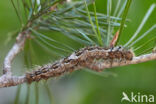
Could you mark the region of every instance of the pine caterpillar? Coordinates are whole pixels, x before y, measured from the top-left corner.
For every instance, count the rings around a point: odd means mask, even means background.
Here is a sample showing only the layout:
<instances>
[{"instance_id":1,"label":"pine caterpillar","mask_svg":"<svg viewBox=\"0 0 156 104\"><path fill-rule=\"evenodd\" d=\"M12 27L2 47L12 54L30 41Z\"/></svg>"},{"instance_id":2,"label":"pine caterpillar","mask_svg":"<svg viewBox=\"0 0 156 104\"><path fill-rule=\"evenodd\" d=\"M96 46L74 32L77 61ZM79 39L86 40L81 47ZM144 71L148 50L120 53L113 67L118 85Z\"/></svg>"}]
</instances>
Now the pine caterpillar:
<instances>
[{"instance_id":1,"label":"pine caterpillar","mask_svg":"<svg viewBox=\"0 0 156 104\"><path fill-rule=\"evenodd\" d=\"M95 46L90 46L92 47L87 47L73 53L69 56L58 61L52 64L45 65L32 72L26 73L26 76L25 74L28 83L30 83L34 81L39 81L42 79L47 79L51 77L54 77L59 76L66 72L73 72L71 71L81 68L85 68L83 67L89 68L96 71L100 71L103 70L96 66L100 63L106 64L110 64L110 65L114 62L119 62L119 63L123 61L126 62L126 61L130 61L132 60L134 55L132 51L130 50L124 49L123 47L119 46L111 48L106 48Z\"/></svg>"}]
</instances>

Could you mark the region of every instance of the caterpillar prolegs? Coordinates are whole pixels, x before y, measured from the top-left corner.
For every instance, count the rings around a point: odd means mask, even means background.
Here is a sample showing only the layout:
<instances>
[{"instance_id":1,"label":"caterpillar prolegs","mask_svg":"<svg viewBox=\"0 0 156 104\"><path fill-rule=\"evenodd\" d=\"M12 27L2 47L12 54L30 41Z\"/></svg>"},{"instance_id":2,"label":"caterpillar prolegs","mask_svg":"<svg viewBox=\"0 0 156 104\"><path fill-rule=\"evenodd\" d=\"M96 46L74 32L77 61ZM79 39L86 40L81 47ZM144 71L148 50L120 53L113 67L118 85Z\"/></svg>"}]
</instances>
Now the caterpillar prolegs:
<instances>
[{"instance_id":1,"label":"caterpillar prolegs","mask_svg":"<svg viewBox=\"0 0 156 104\"><path fill-rule=\"evenodd\" d=\"M89 68L96 71L100 71L103 70L103 67L100 67L101 64L105 65L106 64L111 66L114 62L119 62L117 63L130 61L132 60L134 55L132 51L130 50L124 49L123 47L119 46L111 48L106 48L95 46L90 46L92 47L87 47L73 53L69 56L58 61L52 64L45 65L32 72L26 73L26 78L28 83L30 83L34 81L38 81L42 79L47 79L51 77L54 77L59 76L66 72L71 72L74 70L82 68Z\"/></svg>"}]
</instances>

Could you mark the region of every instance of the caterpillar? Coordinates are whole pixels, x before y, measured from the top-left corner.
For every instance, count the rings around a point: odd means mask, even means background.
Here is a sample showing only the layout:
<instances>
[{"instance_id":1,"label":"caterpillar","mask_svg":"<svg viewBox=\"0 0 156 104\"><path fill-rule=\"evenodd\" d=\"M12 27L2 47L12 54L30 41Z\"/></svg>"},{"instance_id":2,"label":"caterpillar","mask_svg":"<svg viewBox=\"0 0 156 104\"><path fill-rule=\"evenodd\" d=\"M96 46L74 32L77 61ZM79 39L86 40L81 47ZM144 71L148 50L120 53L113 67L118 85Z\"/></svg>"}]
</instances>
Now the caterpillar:
<instances>
[{"instance_id":1,"label":"caterpillar","mask_svg":"<svg viewBox=\"0 0 156 104\"><path fill-rule=\"evenodd\" d=\"M107 48L95 46L89 46L91 47L87 47L80 49L80 50L73 53L69 56L59 60L60 61L57 61L52 64L48 64L43 66L32 72L30 72L26 73L26 79L28 83L30 83L34 81L39 81L42 79L47 79L51 77L56 77L61 75L65 73L66 72L71 72L74 70L82 68L89 68L96 71L100 71L104 70L97 65L101 64L109 64L110 66L115 62L119 62L119 63L123 61L125 62L130 61L132 60L134 55L132 51L130 50L124 49L123 47L119 46L118 46L111 48Z\"/></svg>"}]
</instances>

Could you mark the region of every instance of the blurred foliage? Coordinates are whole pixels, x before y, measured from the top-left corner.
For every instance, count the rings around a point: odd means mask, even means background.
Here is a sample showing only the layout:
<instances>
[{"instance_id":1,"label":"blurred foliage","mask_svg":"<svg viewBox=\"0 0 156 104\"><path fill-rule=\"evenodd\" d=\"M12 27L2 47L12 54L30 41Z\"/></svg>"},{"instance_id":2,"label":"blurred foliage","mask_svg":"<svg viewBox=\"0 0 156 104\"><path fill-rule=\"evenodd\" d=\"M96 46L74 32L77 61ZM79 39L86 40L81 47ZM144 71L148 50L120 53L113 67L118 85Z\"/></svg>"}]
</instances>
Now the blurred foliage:
<instances>
[{"instance_id":1,"label":"blurred foliage","mask_svg":"<svg viewBox=\"0 0 156 104\"><path fill-rule=\"evenodd\" d=\"M38 83L39 95L39 104L50 102L49 98L53 98L55 104L107 104L121 104L122 91L129 92L140 92L144 94L152 94L156 96L156 86L155 82L156 66L155 60L150 62L143 63L136 65L131 65L117 68L107 69L104 73L107 77L100 76L102 75L93 74L87 71L80 70L64 76L57 78L52 78L46 82L42 81ZM43 17L44 21L41 25L40 31L33 30L33 35L38 37L29 41L31 45L31 51L36 56L31 56L31 60L33 60L33 66L45 64L55 60L61 57L66 56L74 50L84 47L84 42L91 43L86 39L90 38L94 40L93 31L89 31L92 27L87 18L87 13L84 8L84 12L81 9L78 13L71 16L72 11L61 14L58 18L56 13L52 14L55 18L51 17ZM0 68L2 69L3 60L6 54L12 45L15 41L15 37L21 26L18 18L11 4L10 0L1 1L0 2L0 54ZM124 28L119 44L125 44L135 32L138 27L151 4L156 3L156 0L133 0L127 17L126 28ZM100 13L96 15L101 19L98 22L102 28L100 32L107 35L106 30L108 26L105 24L108 18L104 18L107 16L107 0L96 0L96 11ZM0 89L0 103L5 104L9 104L13 102L15 98L16 92L15 86L11 88L6 88ZM15 60L13 64L13 71L18 75L22 74L27 70L24 60L27 59L23 57L26 52L22 52ZM152 26L156 24L156 8L147 21L145 25L139 34L138 38ZM132 47L136 48L140 46L147 41L155 37L156 33L156 29L151 32L144 38ZM21 87L19 102L21 104L25 103L28 86L24 83ZM35 82L30 86L29 101L30 104L34 104L36 95L35 94ZM136 51L136 54L139 54L148 48L153 47L154 45L154 41L151 41L143 47ZM118 14L114 15L116 5L119 0L115 0L117 1L112 1L112 8L109 14L117 16ZM60 31L64 34L69 29L70 29L70 36L63 35L58 31L54 30L62 28L66 31ZM92 11L91 17L94 18L94 10L93 5L89 5L89 11ZM115 23L114 31L111 33L114 33L118 30L120 25L117 23ZM84 28L77 29L71 28L76 25ZM76 41L69 36L81 38L77 41ZM70 23L69 19L76 19L77 22L73 21ZM53 30L51 31L46 31L47 26ZM93 35L86 35L86 31L91 33ZM113 73L117 74L117 77L112 76ZM125 5L123 1L121 1L121 5ZM119 6L119 10L121 10L123 6ZM49 90L45 84L49 84ZM55 23L54 28L50 25ZM71 10L76 10L79 8L75 7L75 8ZM69 51L69 52L62 51L62 49ZM86 20L86 23L82 22L82 20ZM51 89L53 93L48 93ZM96 25L96 21L92 20ZM62 9L61 5L59 8ZM76 17L71 17L74 15ZM81 17L77 16L81 15ZM110 73L112 74L106 75ZM83 4L84 7L86 6Z\"/></svg>"}]
</instances>

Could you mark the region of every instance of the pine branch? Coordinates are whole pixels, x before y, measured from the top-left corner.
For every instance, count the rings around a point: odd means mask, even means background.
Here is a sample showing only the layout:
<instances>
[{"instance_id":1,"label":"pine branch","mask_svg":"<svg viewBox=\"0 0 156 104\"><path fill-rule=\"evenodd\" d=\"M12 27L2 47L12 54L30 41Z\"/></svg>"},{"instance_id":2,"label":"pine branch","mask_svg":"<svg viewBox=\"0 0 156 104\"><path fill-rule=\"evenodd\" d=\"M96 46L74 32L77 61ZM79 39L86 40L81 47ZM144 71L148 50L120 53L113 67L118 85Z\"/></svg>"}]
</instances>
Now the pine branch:
<instances>
[{"instance_id":1,"label":"pine branch","mask_svg":"<svg viewBox=\"0 0 156 104\"><path fill-rule=\"evenodd\" d=\"M29 30L25 30L27 31L24 31L18 34L17 39L16 37L16 42L10 50L4 60L3 70L3 74L7 74L5 75L10 76L12 75L11 70L11 64L13 60L16 56L19 52L20 54L20 52L23 48L25 43L26 38L27 38L30 31Z\"/></svg>"},{"instance_id":2,"label":"pine branch","mask_svg":"<svg viewBox=\"0 0 156 104\"><path fill-rule=\"evenodd\" d=\"M91 68L89 69L98 71L101 70L101 71L107 68L117 67L122 66L133 64L136 64L149 61L154 60L156 60L156 52L152 51L154 52L149 54L139 56L137 57L132 57L134 58L130 61L123 61L119 62L119 61L111 63L107 63L103 62L98 64L93 64L87 63L80 66L78 66L74 64L72 64L76 66L69 65L73 67L72 71L73 71L83 68ZM0 87L5 87L14 86L24 83L29 83L30 81L30 80L27 76L27 74L17 77L19 76L11 76L11 71L10 73L9 71L10 75L4 74L4 75L0 77ZM47 70L52 70L48 72L47 72L45 76L48 75L46 76L50 75L51 76L47 78L54 77L56 77L62 75L64 75L66 71L67 72L71 72L71 70L64 70L64 69L61 64L57 69L57 70L52 69L51 66L55 65L53 64L48 64L46 65L45 65L39 68L36 68L36 70L40 70L35 74L39 74L39 71L44 70L42 69ZM88 59L89 58L93 56L86 55L84 60ZM12 53L16 53L19 48L15 48L18 49L10 52ZM73 58L72 59L76 58L75 56L71 55L70 57L72 56ZM96 56L97 57L102 57L97 54L96 55ZM42 78L39 77L38 79L41 80L39 79L44 79L44 77ZM39 81L37 80L31 80L34 81ZM9 66L10 68L12 67L10 66ZM96 54L97 52L95 51ZM18 44L17 42L16 44ZM61 60L63 60L62 58Z\"/></svg>"}]
</instances>

